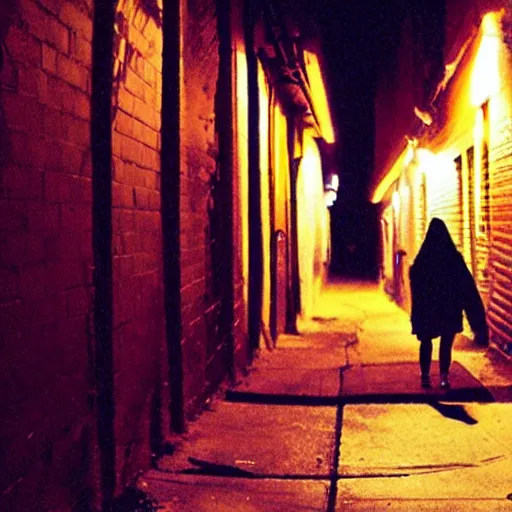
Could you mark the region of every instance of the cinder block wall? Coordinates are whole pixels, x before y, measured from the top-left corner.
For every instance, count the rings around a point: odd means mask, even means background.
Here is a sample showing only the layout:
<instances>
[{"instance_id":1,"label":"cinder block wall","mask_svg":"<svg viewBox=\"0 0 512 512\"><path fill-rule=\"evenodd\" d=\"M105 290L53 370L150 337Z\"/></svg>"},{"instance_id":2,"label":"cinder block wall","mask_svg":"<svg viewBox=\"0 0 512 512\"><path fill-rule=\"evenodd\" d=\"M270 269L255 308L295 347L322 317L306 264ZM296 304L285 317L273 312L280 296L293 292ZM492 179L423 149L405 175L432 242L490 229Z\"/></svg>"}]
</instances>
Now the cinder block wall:
<instances>
[{"instance_id":1,"label":"cinder block wall","mask_svg":"<svg viewBox=\"0 0 512 512\"><path fill-rule=\"evenodd\" d=\"M93 414L92 319L92 196L89 128L92 24L91 20L92 0L71 2L23 0L5 0L0 5L0 35L4 44L4 64L0 74L0 373L2 391L0 395L2 454L0 481L0 510L68 510L69 504L87 503L91 469L95 464L95 420Z\"/></svg>"}]
</instances>

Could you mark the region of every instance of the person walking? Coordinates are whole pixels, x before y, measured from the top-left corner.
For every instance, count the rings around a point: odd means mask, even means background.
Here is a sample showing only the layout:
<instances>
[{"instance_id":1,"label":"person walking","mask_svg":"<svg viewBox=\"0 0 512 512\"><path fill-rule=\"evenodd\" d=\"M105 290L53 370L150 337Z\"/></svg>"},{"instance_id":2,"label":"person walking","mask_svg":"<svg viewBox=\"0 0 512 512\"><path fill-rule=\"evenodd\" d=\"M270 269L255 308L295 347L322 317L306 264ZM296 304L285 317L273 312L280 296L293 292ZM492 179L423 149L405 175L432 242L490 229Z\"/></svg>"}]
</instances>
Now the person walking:
<instances>
[{"instance_id":1,"label":"person walking","mask_svg":"<svg viewBox=\"0 0 512 512\"><path fill-rule=\"evenodd\" d=\"M485 310L474 280L462 256L455 245L444 222L438 218L433 218L430 223L424 240L409 272L412 301L411 308L411 317L412 331L420 342L419 359L422 387L431 388L430 373L433 346L432 340L440 336L439 356L440 386L444 389L450 389L449 373L452 348L456 333L463 331L463 310L465 312L477 343L484 345L488 344L488 331Z\"/></svg>"}]
</instances>

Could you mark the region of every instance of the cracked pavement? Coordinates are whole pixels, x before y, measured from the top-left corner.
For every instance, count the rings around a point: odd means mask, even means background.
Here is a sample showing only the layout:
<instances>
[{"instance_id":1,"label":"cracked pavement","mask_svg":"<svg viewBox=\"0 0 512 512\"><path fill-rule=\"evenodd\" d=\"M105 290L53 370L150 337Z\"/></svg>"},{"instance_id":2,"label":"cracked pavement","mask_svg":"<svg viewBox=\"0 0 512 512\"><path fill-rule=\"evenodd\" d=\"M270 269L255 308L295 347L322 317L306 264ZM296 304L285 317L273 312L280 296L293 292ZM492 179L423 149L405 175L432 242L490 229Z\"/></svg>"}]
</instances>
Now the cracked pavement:
<instances>
[{"instance_id":1,"label":"cracked pavement","mask_svg":"<svg viewBox=\"0 0 512 512\"><path fill-rule=\"evenodd\" d=\"M427 392L420 387L417 361L418 341L411 335L408 317L375 286L358 283L328 285L312 319L299 324L300 335L280 337L274 350L262 348L247 377L213 401L183 436L170 439L174 453L161 458L157 468L142 475L138 485L158 500L163 511L333 511L424 510L491 511L512 510L512 439L510 435L512 363L493 351L473 347L466 340L455 343L452 388L447 394L435 386Z\"/></svg>"}]
</instances>

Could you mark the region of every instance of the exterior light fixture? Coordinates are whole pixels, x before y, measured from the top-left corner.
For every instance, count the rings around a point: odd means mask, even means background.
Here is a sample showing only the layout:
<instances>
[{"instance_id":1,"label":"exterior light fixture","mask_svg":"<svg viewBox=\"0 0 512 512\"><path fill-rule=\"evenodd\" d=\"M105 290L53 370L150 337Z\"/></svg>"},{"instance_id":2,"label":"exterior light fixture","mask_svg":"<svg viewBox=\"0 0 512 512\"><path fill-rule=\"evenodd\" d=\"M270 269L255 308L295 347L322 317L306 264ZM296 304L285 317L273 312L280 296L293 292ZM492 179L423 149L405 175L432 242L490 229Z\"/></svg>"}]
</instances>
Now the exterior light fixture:
<instances>
[{"instance_id":1,"label":"exterior light fixture","mask_svg":"<svg viewBox=\"0 0 512 512\"><path fill-rule=\"evenodd\" d=\"M324 196L327 208L333 206L334 202L336 201L339 184L339 178L337 174L331 173L327 182L324 187Z\"/></svg>"}]
</instances>

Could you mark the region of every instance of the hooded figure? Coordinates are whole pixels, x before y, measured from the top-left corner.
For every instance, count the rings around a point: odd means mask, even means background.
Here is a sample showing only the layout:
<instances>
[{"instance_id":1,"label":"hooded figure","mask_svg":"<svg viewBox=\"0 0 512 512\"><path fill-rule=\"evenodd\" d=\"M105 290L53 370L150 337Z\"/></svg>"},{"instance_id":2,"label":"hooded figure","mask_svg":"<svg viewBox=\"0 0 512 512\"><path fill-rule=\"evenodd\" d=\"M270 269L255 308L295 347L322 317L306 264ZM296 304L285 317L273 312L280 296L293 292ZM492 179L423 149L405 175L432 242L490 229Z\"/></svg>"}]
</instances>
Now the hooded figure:
<instances>
[{"instance_id":1,"label":"hooded figure","mask_svg":"<svg viewBox=\"0 0 512 512\"><path fill-rule=\"evenodd\" d=\"M449 388L448 374L451 358L451 350L455 334L462 331L463 310L467 312L468 322L482 344L487 344L487 327L484 307L472 276L467 267L462 256L457 249L444 222L437 218L433 218L429 225L424 241L409 272L412 300L411 315L412 333L416 335L420 342L420 363L423 387L431 387L429 378L432 350L432 339L441 336L439 357L441 380L441 387Z\"/></svg>"}]
</instances>

